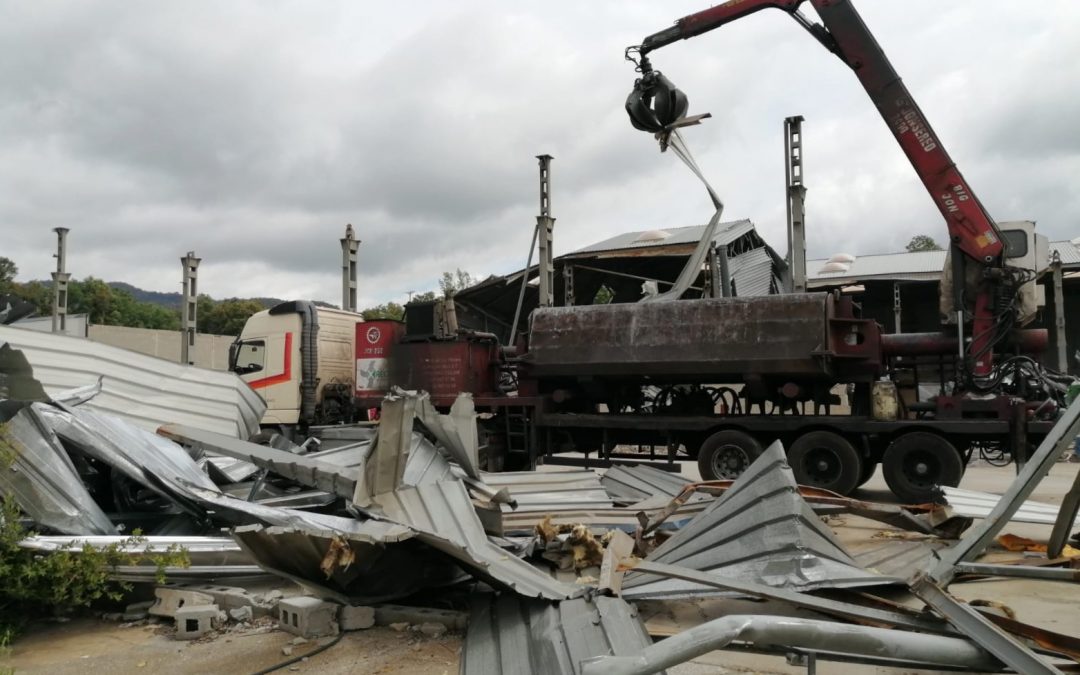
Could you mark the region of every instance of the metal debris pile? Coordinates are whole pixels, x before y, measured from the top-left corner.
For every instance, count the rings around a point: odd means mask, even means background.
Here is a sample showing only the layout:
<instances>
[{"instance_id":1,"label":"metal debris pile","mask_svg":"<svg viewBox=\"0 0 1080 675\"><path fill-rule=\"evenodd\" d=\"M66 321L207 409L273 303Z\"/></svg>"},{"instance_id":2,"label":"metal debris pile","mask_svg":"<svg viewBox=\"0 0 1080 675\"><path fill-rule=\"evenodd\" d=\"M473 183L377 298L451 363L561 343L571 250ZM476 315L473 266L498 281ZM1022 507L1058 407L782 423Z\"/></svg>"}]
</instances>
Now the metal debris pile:
<instances>
[{"instance_id":1,"label":"metal debris pile","mask_svg":"<svg viewBox=\"0 0 1080 675\"><path fill-rule=\"evenodd\" d=\"M100 386L47 397L28 369L4 369L5 392L36 392L38 401L8 394L0 404L0 451L8 467L0 475L0 491L13 497L41 534L22 543L45 554L79 544L106 545L139 527L151 547L185 546L192 567L168 570L174 582L269 574L293 581L314 598L261 599L250 606L300 634L323 613L334 631L367 627L394 602L415 605L436 597L469 611L461 672L653 673L719 648L780 654L813 670L818 659L932 669L1052 673L1080 662L1080 640L1027 625L992 608L961 603L946 590L953 581L1004 575L1075 580L1074 560L1061 558L1037 565L988 565L975 560L1016 513L1048 522L1046 510L1023 502L1067 442L1080 431L1080 403L1074 403L1004 497L975 513L972 496L953 492L958 510L938 505L901 506L860 501L797 485L779 442L771 445L737 481L688 484L681 477L647 466L615 467L600 475L592 471L484 473L472 399L463 394L446 415L437 411L424 393L396 391L385 400L379 427L331 427L298 445L274 433L237 438L194 424L163 424L155 432L91 406ZM865 517L884 527L881 542L853 554L833 535L830 518ZM668 631L651 620L690 602L712 603L693 626ZM210 625L223 614L228 598L186 611L191 626ZM1052 559L1060 554L1077 513L1059 515L1048 548ZM117 578L152 581L153 568L133 566L112 571ZM159 589L159 604L175 601Z\"/></svg>"}]
</instances>

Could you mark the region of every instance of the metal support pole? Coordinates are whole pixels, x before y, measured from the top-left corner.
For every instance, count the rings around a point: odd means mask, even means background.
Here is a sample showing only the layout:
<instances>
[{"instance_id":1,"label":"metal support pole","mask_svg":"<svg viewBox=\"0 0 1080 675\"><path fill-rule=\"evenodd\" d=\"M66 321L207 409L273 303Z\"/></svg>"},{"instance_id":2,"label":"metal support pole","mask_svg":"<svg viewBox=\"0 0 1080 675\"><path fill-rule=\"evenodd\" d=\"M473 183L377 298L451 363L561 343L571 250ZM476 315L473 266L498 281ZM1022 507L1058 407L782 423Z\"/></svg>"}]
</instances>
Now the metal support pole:
<instances>
[{"instance_id":1,"label":"metal support pole","mask_svg":"<svg viewBox=\"0 0 1080 675\"><path fill-rule=\"evenodd\" d=\"M66 321L68 298L68 286L70 279L70 274L66 272L66 237L70 228L58 227L52 230L57 234L58 241L56 257L57 261L57 270L51 274L53 282L53 300L52 333L62 333L66 331Z\"/></svg>"},{"instance_id":2,"label":"metal support pole","mask_svg":"<svg viewBox=\"0 0 1080 675\"><path fill-rule=\"evenodd\" d=\"M893 288L893 300L894 322L894 333L898 334L902 333L902 325L901 312L902 308L901 299L901 288L900 283L894 281Z\"/></svg>"},{"instance_id":3,"label":"metal support pole","mask_svg":"<svg viewBox=\"0 0 1080 675\"><path fill-rule=\"evenodd\" d=\"M550 186L550 165L552 157L546 154L538 156L540 172L540 214L537 218L539 258L538 262L539 280L539 307L549 307L554 305L554 271L552 245L554 219L551 215Z\"/></svg>"},{"instance_id":4,"label":"metal support pole","mask_svg":"<svg viewBox=\"0 0 1080 675\"><path fill-rule=\"evenodd\" d=\"M730 277L729 262L726 245L720 245L716 247L716 256L719 272L721 297L729 297L733 296L732 281Z\"/></svg>"},{"instance_id":5,"label":"metal support pole","mask_svg":"<svg viewBox=\"0 0 1080 675\"><path fill-rule=\"evenodd\" d=\"M805 119L801 116L787 117L784 122L785 136L785 152L788 249L787 258L788 267L787 292L803 293L807 290L806 267L806 235L804 225L804 210L806 191L804 182L801 123Z\"/></svg>"},{"instance_id":6,"label":"metal support pole","mask_svg":"<svg viewBox=\"0 0 1080 675\"><path fill-rule=\"evenodd\" d=\"M193 351L197 326L197 268L202 259L195 257L194 251L189 251L186 256L181 258L183 273L183 294L181 310L181 329L182 337L180 363L193 364Z\"/></svg>"},{"instance_id":7,"label":"metal support pole","mask_svg":"<svg viewBox=\"0 0 1080 675\"><path fill-rule=\"evenodd\" d=\"M342 251L342 310L352 312L357 312L357 253L360 240L356 239L352 224L347 224L345 237L340 240Z\"/></svg>"},{"instance_id":8,"label":"metal support pole","mask_svg":"<svg viewBox=\"0 0 1080 675\"><path fill-rule=\"evenodd\" d=\"M1054 251L1051 265L1052 271L1053 294L1054 302L1054 318L1055 322L1054 335L1056 350L1056 369L1062 372L1068 372L1067 345L1063 291L1063 283L1062 262L1058 251Z\"/></svg>"},{"instance_id":9,"label":"metal support pole","mask_svg":"<svg viewBox=\"0 0 1080 675\"><path fill-rule=\"evenodd\" d=\"M563 269L564 287L564 306L573 306L575 303L574 278L574 265L566 264Z\"/></svg>"}]
</instances>

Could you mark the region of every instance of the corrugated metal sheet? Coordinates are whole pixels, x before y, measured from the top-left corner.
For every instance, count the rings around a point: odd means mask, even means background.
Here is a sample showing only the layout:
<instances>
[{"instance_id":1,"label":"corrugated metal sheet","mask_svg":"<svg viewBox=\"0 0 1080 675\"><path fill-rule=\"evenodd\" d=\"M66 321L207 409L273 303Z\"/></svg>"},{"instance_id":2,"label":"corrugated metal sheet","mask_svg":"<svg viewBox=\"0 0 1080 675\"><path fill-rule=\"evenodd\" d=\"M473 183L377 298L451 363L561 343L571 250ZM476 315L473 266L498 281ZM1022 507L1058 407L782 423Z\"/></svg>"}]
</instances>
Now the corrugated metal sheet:
<instances>
[{"instance_id":1,"label":"corrugated metal sheet","mask_svg":"<svg viewBox=\"0 0 1080 675\"><path fill-rule=\"evenodd\" d=\"M245 461L308 486L332 493L344 498L352 499L360 473L357 469L349 468L290 452L210 432L174 424L167 424L159 428L158 434L174 441L206 453L217 454Z\"/></svg>"},{"instance_id":2,"label":"corrugated metal sheet","mask_svg":"<svg viewBox=\"0 0 1080 675\"><path fill-rule=\"evenodd\" d=\"M674 535L646 557L646 561L678 566L709 573L715 576L804 591L822 588L837 588L893 583L899 581L860 569L801 496L781 444L777 442L771 445L725 493ZM629 598L656 599L718 593L716 589L673 578L660 579L630 572L623 583L623 596Z\"/></svg>"},{"instance_id":3,"label":"corrugated metal sheet","mask_svg":"<svg viewBox=\"0 0 1080 675\"><path fill-rule=\"evenodd\" d=\"M692 481L681 474L669 472L646 465L618 465L608 469L600 479L603 486L613 498L625 503L634 503L659 495L670 499L678 495ZM689 501L702 501L709 498L706 494L694 494Z\"/></svg>"},{"instance_id":4,"label":"corrugated metal sheet","mask_svg":"<svg viewBox=\"0 0 1080 675\"><path fill-rule=\"evenodd\" d=\"M829 272L822 272L822 267L827 263L827 259L807 260L806 267L809 287L817 287L853 283L868 279L925 280L935 280L939 279L945 263L946 251L921 251L859 256L849 265L847 271Z\"/></svg>"},{"instance_id":5,"label":"corrugated metal sheet","mask_svg":"<svg viewBox=\"0 0 1080 675\"><path fill-rule=\"evenodd\" d=\"M486 484L496 490L506 488L518 506L514 510L508 505L503 505L503 511L528 512L574 509L610 508L614 505L595 472L587 470L574 471L536 471L483 473L481 477Z\"/></svg>"},{"instance_id":6,"label":"corrugated metal sheet","mask_svg":"<svg viewBox=\"0 0 1080 675\"><path fill-rule=\"evenodd\" d=\"M743 297L770 295L775 277L772 258L766 248L758 248L734 257L729 260L729 271L737 296Z\"/></svg>"},{"instance_id":7,"label":"corrugated metal sheet","mask_svg":"<svg viewBox=\"0 0 1080 675\"><path fill-rule=\"evenodd\" d=\"M0 426L0 458L4 467L0 472L0 491L13 497L22 509L37 524L66 534L89 535L115 534L116 528L94 500L82 482L68 454L43 418L36 404L24 408Z\"/></svg>"},{"instance_id":8,"label":"corrugated metal sheet","mask_svg":"<svg viewBox=\"0 0 1080 675\"><path fill-rule=\"evenodd\" d=\"M878 279L891 280L938 280L945 265L946 251L936 251L904 252L857 256L846 271L828 272L820 271L829 259L815 259L807 260L808 286L816 287L857 283L864 280ZM1070 241L1049 242L1049 250L1051 257L1054 251L1058 251L1064 266L1080 266L1080 249Z\"/></svg>"},{"instance_id":9,"label":"corrugated metal sheet","mask_svg":"<svg viewBox=\"0 0 1080 675\"><path fill-rule=\"evenodd\" d=\"M259 429L259 422L266 408L262 399L235 374L187 366L80 338L0 326L0 340L22 351L33 368L35 377L50 395L94 383L102 377L102 392L84 405L125 419L145 429L154 430L162 424L173 422L245 439Z\"/></svg>"},{"instance_id":10,"label":"corrugated metal sheet","mask_svg":"<svg viewBox=\"0 0 1080 675\"><path fill-rule=\"evenodd\" d=\"M626 232L574 251L571 255L606 252L628 249L698 244L708 225L685 226L687 227L663 228L663 231L672 235L663 239L641 240L641 235L648 231ZM755 230L753 222L745 220L721 223L713 240L719 244L727 244L750 232Z\"/></svg>"},{"instance_id":11,"label":"corrugated metal sheet","mask_svg":"<svg viewBox=\"0 0 1080 675\"><path fill-rule=\"evenodd\" d=\"M1055 251L1058 253L1064 266L1075 265L1080 265L1080 248L1071 241L1058 241L1049 243L1049 251L1051 258Z\"/></svg>"},{"instance_id":12,"label":"corrugated metal sheet","mask_svg":"<svg viewBox=\"0 0 1080 675\"><path fill-rule=\"evenodd\" d=\"M252 525L237 528L231 532L239 547L265 571L294 581L319 596L353 604L373 603L404 597L423 589L461 580L465 576L455 565L431 553L410 539L414 534L400 525L375 521L363 521L366 537L346 536L330 531Z\"/></svg>"},{"instance_id":13,"label":"corrugated metal sheet","mask_svg":"<svg viewBox=\"0 0 1080 675\"><path fill-rule=\"evenodd\" d=\"M618 598L598 596L592 599L567 600L556 604L522 598L508 594L490 595L474 597L460 664L460 674L468 675L581 675L583 662L596 657L615 655L632 656L653 644L634 607Z\"/></svg>"},{"instance_id":14,"label":"corrugated metal sheet","mask_svg":"<svg viewBox=\"0 0 1080 675\"><path fill-rule=\"evenodd\" d=\"M462 481L440 481L411 488L404 488L374 497L380 511L369 510L370 515L403 525L417 532L419 540L450 555L477 575L525 596L555 600L579 596L585 588L560 582L521 559L508 554L489 540Z\"/></svg>"},{"instance_id":15,"label":"corrugated metal sheet","mask_svg":"<svg viewBox=\"0 0 1080 675\"><path fill-rule=\"evenodd\" d=\"M961 516L984 518L989 514L1001 499L1001 495L942 486L948 504L952 509L954 514ZM1016 522L1025 522L1051 525L1055 523L1060 510L1059 506L1029 500L1024 502L1010 520ZM1074 521L1074 528L1080 528L1080 516Z\"/></svg>"},{"instance_id":16,"label":"corrugated metal sheet","mask_svg":"<svg viewBox=\"0 0 1080 675\"><path fill-rule=\"evenodd\" d=\"M884 575L903 579L907 579L926 568L927 563L934 552L948 546L947 542L939 539L912 540L902 539L886 539L884 540L874 540L872 544L852 553L853 558L860 567Z\"/></svg>"}]
</instances>

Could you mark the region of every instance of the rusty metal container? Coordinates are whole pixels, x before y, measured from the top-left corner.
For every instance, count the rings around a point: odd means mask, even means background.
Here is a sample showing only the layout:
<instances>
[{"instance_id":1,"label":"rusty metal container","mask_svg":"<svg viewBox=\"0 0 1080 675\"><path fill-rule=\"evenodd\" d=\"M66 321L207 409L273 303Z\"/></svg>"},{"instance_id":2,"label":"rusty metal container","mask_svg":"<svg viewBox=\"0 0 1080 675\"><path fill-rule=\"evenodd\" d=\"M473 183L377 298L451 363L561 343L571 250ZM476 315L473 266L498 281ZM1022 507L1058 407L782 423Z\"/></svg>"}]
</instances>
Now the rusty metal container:
<instances>
[{"instance_id":1,"label":"rusty metal container","mask_svg":"<svg viewBox=\"0 0 1080 675\"><path fill-rule=\"evenodd\" d=\"M492 396L497 382L499 346L494 339L462 339L443 341L404 342L395 345L393 358L390 363L390 380L393 385L408 389L423 390L430 394L432 402L438 406L450 406L459 393L468 392L478 397Z\"/></svg>"},{"instance_id":2,"label":"rusty metal container","mask_svg":"<svg viewBox=\"0 0 1080 675\"><path fill-rule=\"evenodd\" d=\"M547 308L538 309L532 314L528 351L525 361L532 377L584 377L677 379L681 381L718 381L718 377L740 378L749 375L768 375L807 378L828 377L829 364L823 356L837 341L829 336L835 301L829 293L813 293L770 296Z\"/></svg>"}]
</instances>

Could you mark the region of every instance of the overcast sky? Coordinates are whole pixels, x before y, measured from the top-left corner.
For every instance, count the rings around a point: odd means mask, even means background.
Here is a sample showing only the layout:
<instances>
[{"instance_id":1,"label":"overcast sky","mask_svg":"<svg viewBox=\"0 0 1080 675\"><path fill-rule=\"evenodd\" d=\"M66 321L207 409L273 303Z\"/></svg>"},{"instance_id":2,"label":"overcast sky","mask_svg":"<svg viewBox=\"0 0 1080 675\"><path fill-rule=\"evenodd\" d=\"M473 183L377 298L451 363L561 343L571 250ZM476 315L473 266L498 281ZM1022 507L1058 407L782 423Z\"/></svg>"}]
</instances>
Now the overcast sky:
<instances>
[{"instance_id":1,"label":"overcast sky","mask_svg":"<svg viewBox=\"0 0 1080 675\"><path fill-rule=\"evenodd\" d=\"M162 291L180 290L180 256L192 249L202 258L201 290L216 297L266 295L340 302L340 236L351 222L360 237L360 306L404 298L407 291L433 289L442 270L462 268L479 277L522 267L538 207L536 154L551 153L556 255L622 231L705 223L712 209L700 184L671 154L660 154L652 137L630 127L622 107L635 75L622 50L707 2L290 2L0 1L0 253L17 261L23 280L48 277L57 225L70 227L69 271ZM852 73L780 11L768 10L655 53L652 62L689 95L691 113L711 112L714 118L685 132L687 140L726 205L725 220L750 218L773 247L784 252L782 120L804 114L809 255L898 251L917 232L945 240L945 225ZM1080 1L864 0L857 6L967 178L996 220L1033 219L1050 239L1080 237Z\"/></svg>"}]
</instances>

